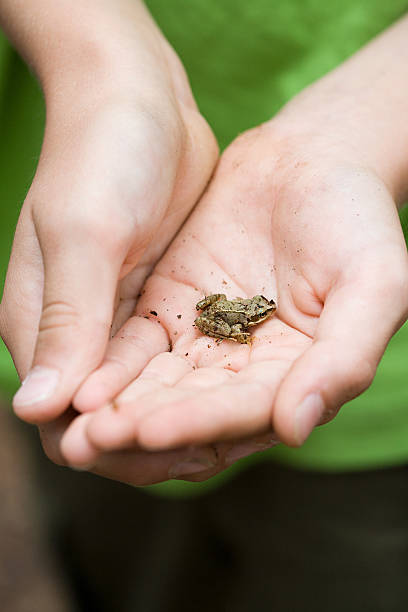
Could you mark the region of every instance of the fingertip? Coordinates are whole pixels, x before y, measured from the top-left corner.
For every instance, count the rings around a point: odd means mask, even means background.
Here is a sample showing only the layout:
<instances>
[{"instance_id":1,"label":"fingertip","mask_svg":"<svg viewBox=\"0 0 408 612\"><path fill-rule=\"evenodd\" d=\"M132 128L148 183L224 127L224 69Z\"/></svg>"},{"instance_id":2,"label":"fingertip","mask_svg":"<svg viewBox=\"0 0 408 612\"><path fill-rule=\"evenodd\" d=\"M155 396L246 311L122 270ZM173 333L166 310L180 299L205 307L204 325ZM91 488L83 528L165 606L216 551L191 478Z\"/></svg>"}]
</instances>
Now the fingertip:
<instances>
[{"instance_id":1,"label":"fingertip","mask_svg":"<svg viewBox=\"0 0 408 612\"><path fill-rule=\"evenodd\" d=\"M317 392L311 392L295 407L292 431L292 435L291 437L295 443L295 446L301 446L309 436L315 427L321 422L325 409L325 405L322 396Z\"/></svg>"},{"instance_id":2,"label":"fingertip","mask_svg":"<svg viewBox=\"0 0 408 612\"><path fill-rule=\"evenodd\" d=\"M295 362L280 386L275 401L272 426L285 444L292 447L301 447L316 427L332 419L337 413L340 406L357 394L352 381L355 374L354 369L348 361L343 358L340 348L331 342L318 341L305 351Z\"/></svg>"},{"instance_id":3,"label":"fingertip","mask_svg":"<svg viewBox=\"0 0 408 612\"><path fill-rule=\"evenodd\" d=\"M61 406L50 402L34 404L30 406L18 406L13 402L13 409L17 417L30 424L40 426L52 422L63 414L67 407L68 403Z\"/></svg>"},{"instance_id":4,"label":"fingertip","mask_svg":"<svg viewBox=\"0 0 408 612\"><path fill-rule=\"evenodd\" d=\"M91 444L100 450L108 451L120 449L135 443L134 427L132 422L124 416L115 411L115 403L99 409L96 414L90 415L90 419L87 422L86 433Z\"/></svg>"},{"instance_id":5,"label":"fingertip","mask_svg":"<svg viewBox=\"0 0 408 612\"><path fill-rule=\"evenodd\" d=\"M73 421L64 434L61 440L60 447L61 453L69 466L74 468L83 470L88 469L96 462L99 456L99 450L92 445L86 434L86 428L90 415L80 415Z\"/></svg>"},{"instance_id":6,"label":"fingertip","mask_svg":"<svg viewBox=\"0 0 408 612\"><path fill-rule=\"evenodd\" d=\"M61 377L61 373L56 369L46 367L38 365L31 369L23 381L20 388L15 395L12 402L13 408L17 416L23 420L33 424L40 424L54 419L61 414L63 410L54 406L53 399L57 391Z\"/></svg>"},{"instance_id":7,"label":"fingertip","mask_svg":"<svg viewBox=\"0 0 408 612\"><path fill-rule=\"evenodd\" d=\"M322 422L326 409L326 403L323 390L327 391L327 386L329 374L319 361L315 361L316 354L310 349L295 362L278 390L273 411L271 425L281 441L288 446L296 448L302 446L316 426Z\"/></svg>"}]
</instances>

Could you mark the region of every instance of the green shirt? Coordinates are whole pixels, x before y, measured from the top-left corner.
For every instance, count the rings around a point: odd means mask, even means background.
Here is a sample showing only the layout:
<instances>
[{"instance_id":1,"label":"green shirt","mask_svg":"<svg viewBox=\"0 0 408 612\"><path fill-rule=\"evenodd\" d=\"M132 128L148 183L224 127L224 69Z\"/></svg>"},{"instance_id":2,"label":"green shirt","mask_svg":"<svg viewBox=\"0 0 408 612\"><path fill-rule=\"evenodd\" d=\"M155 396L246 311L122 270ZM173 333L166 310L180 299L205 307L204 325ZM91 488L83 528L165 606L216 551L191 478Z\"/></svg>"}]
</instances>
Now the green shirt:
<instances>
[{"instance_id":1,"label":"green shirt","mask_svg":"<svg viewBox=\"0 0 408 612\"><path fill-rule=\"evenodd\" d=\"M284 103L303 88L332 69L408 10L408 0L347 0L328 2L320 0L181 0L148 0L147 4L160 27L181 58L188 72L197 102L224 148L237 134L272 117ZM254 462L269 458L307 469L332 470L356 470L405 463L408 458L408 387L405 383L407 373L408 325L406 324L391 341L370 389L345 406L333 422L316 430L301 449L289 449L282 445L247 460ZM4 276L11 239L19 207L32 178L39 152L43 125L43 105L38 87L21 63L0 40L0 112L1 138L0 142L1 272ZM17 383L7 352L0 352L0 384L10 391ZM160 484L160 490L197 490L205 487L186 483ZM204 486L212 486L243 466L241 462ZM402 211L403 226L407 227L408 213Z\"/></svg>"}]
</instances>

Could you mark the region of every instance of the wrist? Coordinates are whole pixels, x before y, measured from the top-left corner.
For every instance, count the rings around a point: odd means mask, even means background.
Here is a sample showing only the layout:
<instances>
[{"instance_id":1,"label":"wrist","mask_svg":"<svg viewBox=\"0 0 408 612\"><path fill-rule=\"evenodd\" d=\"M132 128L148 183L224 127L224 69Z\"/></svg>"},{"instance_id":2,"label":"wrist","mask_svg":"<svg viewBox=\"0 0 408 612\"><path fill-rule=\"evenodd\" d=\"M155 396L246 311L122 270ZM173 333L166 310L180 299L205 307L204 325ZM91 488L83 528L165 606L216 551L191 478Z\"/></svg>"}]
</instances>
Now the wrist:
<instances>
[{"instance_id":1,"label":"wrist","mask_svg":"<svg viewBox=\"0 0 408 612\"><path fill-rule=\"evenodd\" d=\"M297 152L304 151L306 157L320 161L322 168L334 164L347 165L364 168L376 174L386 186L398 207L404 205L408 198L408 153L405 136L406 128L403 124L403 112L393 115L384 101L383 108L374 110L367 101L347 92L343 94L340 87L327 88L323 81L315 84L294 98L271 122L278 134L285 136Z\"/></svg>"},{"instance_id":2,"label":"wrist","mask_svg":"<svg viewBox=\"0 0 408 612\"><path fill-rule=\"evenodd\" d=\"M155 92L160 98L160 88L169 88L170 80L167 74L167 67L163 55L163 38L140 0L91 0L85 3L73 3L67 0L61 0L57 3L53 0L4 0L0 9L0 21L9 37L40 80L47 102L58 96L58 91L69 98L71 93L76 100L84 94L88 97L105 97L116 91L119 95L133 87L145 92Z\"/></svg>"},{"instance_id":3,"label":"wrist","mask_svg":"<svg viewBox=\"0 0 408 612\"><path fill-rule=\"evenodd\" d=\"M339 152L346 155L351 161L374 171L387 186L399 206L408 200L408 114L406 102L408 97L407 56L408 16L380 35L340 66L303 91L284 107L276 118L279 123L284 125L286 130L295 135L302 134L304 139L321 144L323 157Z\"/></svg>"}]
</instances>

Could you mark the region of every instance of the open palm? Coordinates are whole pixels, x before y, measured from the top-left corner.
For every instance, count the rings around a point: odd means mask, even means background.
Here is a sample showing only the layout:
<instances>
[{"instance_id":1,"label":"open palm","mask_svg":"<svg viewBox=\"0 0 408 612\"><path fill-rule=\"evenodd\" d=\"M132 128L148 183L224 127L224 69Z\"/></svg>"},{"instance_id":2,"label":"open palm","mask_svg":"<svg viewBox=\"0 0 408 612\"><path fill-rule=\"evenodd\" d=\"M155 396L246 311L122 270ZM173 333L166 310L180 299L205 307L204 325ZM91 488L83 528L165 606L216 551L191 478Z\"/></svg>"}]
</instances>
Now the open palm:
<instances>
[{"instance_id":1,"label":"open palm","mask_svg":"<svg viewBox=\"0 0 408 612\"><path fill-rule=\"evenodd\" d=\"M81 435L95 448L106 451L133 448L159 451L236 439L281 440L290 445L300 445L316 424L332 419L342 404L363 391L370 383L387 342L405 318L407 313L406 252L394 202L382 182L370 171L339 163L337 158L317 159L304 145L286 149L269 125L240 137L225 154L208 191L146 283L134 315L111 341L104 364L83 384L74 400L75 409L86 413L65 437L64 453L73 463ZM194 326L196 301L211 293L225 293L229 298L262 295L279 303L276 315L253 329L252 346L205 337ZM112 405L98 408L114 397Z\"/></svg>"}]
</instances>

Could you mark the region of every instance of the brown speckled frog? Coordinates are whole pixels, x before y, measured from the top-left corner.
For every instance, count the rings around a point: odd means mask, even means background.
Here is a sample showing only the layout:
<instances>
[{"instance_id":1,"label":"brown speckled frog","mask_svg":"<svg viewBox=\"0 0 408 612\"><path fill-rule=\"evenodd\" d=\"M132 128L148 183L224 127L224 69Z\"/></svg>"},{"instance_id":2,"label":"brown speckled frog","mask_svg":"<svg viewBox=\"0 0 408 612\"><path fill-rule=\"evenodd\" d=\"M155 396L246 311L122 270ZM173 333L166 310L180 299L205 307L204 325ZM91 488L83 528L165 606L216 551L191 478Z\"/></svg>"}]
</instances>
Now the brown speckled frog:
<instances>
[{"instance_id":1,"label":"brown speckled frog","mask_svg":"<svg viewBox=\"0 0 408 612\"><path fill-rule=\"evenodd\" d=\"M226 295L222 294L214 294L204 298L196 304L196 309L203 311L199 317L195 320L195 325L203 334L220 339L227 339L247 344L251 344L251 337L247 330L250 327L259 324L274 314L276 307L275 301L267 299L261 295L257 295L249 299L239 298L232 300L227 300Z\"/></svg>"}]
</instances>

